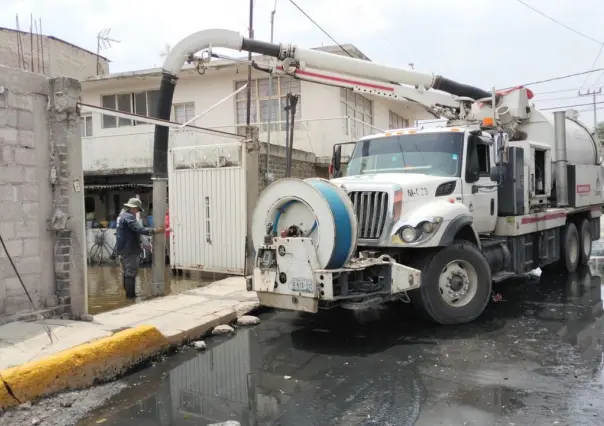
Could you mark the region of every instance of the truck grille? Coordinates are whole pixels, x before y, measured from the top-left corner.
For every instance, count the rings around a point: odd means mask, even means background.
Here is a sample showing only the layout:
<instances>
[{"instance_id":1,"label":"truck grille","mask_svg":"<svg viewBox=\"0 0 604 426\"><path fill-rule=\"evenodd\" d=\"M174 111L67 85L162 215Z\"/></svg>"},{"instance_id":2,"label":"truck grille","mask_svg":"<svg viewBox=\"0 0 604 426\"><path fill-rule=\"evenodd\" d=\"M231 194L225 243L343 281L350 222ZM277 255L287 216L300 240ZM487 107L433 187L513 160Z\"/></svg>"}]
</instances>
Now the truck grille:
<instances>
[{"instance_id":1,"label":"truck grille","mask_svg":"<svg viewBox=\"0 0 604 426\"><path fill-rule=\"evenodd\" d=\"M379 239L382 235L386 221L388 209L388 193L379 191L356 191L348 193L354 207L358 222L358 237L361 239Z\"/></svg>"}]
</instances>

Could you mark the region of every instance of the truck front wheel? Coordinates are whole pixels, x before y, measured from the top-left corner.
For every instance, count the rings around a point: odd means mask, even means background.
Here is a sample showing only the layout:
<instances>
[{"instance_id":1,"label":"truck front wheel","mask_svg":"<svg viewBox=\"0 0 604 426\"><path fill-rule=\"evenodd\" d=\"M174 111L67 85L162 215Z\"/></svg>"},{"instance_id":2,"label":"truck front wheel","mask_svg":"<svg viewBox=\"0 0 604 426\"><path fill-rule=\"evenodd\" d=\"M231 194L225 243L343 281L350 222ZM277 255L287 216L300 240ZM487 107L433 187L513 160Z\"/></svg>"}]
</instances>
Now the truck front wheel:
<instances>
[{"instance_id":1,"label":"truck front wheel","mask_svg":"<svg viewBox=\"0 0 604 426\"><path fill-rule=\"evenodd\" d=\"M487 260L477 247L473 244L465 241L458 241L429 256L422 261L421 268L422 272L421 287L411 295L412 302L431 320L444 325L468 323L480 316L488 304L492 288L492 282L490 270Z\"/></svg>"}]
</instances>

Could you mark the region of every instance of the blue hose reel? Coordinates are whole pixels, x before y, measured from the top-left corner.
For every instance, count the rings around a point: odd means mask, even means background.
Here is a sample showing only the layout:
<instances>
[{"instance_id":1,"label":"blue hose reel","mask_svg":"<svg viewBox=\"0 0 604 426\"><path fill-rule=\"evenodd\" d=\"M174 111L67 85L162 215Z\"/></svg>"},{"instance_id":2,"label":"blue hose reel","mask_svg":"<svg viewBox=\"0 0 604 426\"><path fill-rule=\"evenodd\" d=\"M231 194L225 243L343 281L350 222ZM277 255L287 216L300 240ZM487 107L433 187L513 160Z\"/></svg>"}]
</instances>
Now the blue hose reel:
<instances>
[{"instance_id":1,"label":"blue hose reel","mask_svg":"<svg viewBox=\"0 0 604 426\"><path fill-rule=\"evenodd\" d=\"M357 221L351 201L343 190L329 181L317 178L305 179L283 179L273 183L261 194L254 213L253 228L253 240L256 248L263 243L263 239L269 224L272 224L273 236L279 236L279 230L285 229L293 225L298 226L304 230L304 236L312 238L315 247L320 268L325 269L336 269L344 267L352 255L356 246L357 238Z\"/></svg>"}]
</instances>

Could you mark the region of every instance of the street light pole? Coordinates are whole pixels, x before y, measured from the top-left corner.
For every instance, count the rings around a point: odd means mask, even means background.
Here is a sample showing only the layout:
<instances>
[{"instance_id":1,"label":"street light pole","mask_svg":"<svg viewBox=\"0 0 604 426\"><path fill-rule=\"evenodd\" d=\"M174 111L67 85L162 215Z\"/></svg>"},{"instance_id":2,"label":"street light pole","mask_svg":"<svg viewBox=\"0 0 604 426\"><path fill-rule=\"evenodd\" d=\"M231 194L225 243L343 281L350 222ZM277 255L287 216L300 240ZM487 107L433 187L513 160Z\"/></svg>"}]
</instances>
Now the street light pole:
<instances>
[{"instance_id":1,"label":"street light pole","mask_svg":"<svg viewBox=\"0 0 604 426\"><path fill-rule=\"evenodd\" d=\"M251 85L252 77L252 68L251 64L252 56L251 50L248 54L248 63L249 61L248 70L247 93L247 99L246 104L247 110L246 121L246 125L250 127L251 121L251 105L252 83ZM253 22L253 18L254 0L250 0L249 5L249 38L252 39L254 38Z\"/></svg>"},{"instance_id":2,"label":"street light pole","mask_svg":"<svg viewBox=\"0 0 604 426\"><path fill-rule=\"evenodd\" d=\"M266 162L266 166L265 181L268 182L270 169L269 170L270 153L271 135L271 131L272 111L273 107L272 102L273 98L272 79L273 75L271 71L268 78L269 102L268 106L267 131L267 143ZM273 11L271 12L270 25L271 23L270 38L270 42L273 43L274 33L274 16L275 18L277 0L275 0Z\"/></svg>"}]
</instances>

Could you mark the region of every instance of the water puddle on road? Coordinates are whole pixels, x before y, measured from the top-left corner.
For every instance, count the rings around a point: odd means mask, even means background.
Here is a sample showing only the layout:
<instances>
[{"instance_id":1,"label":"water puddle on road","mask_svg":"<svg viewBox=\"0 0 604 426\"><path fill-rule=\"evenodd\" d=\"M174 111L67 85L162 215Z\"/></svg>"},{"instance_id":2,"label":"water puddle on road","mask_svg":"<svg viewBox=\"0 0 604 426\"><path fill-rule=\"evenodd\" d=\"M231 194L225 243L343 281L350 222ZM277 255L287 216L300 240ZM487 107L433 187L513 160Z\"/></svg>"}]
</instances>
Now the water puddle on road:
<instances>
[{"instance_id":1,"label":"water puddle on road","mask_svg":"<svg viewBox=\"0 0 604 426\"><path fill-rule=\"evenodd\" d=\"M89 313L93 315L128 306L134 303L150 299L151 293L152 270L149 266L140 268L137 283L137 299L133 301L126 299L122 283L122 277L120 268L116 266L88 266L88 295ZM198 272L183 273L182 275L174 275L167 266L164 290L166 295L179 293L206 285L223 277L216 275L202 274Z\"/></svg>"},{"instance_id":2,"label":"water puddle on road","mask_svg":"<svg viewBox=\"0 0 604 426\"><path fill-rule=\"evenodd\" d=\"M410 425L423 426L446 425L601 425L604 414L602 283L601 274L604 258L596 258L590 267L569 276L544 274L523 279L508 280L494 289L502 295L502 301L490 304L483 316L475 322L459 326L439 327L419 321L408 306L394 306L366 315L355 315L348 311L334 311L319 315L269 311L260 315L263 323L253 328L240 328L232 338L209 338L207 351L200 353L189 347L160 363L124 379L129 388L108 401L104 407L93 412L79 424L121 426L142 424L181 425L205 425L233 420L244 426L311 425Z\"/></svg>"}]
</instances>

